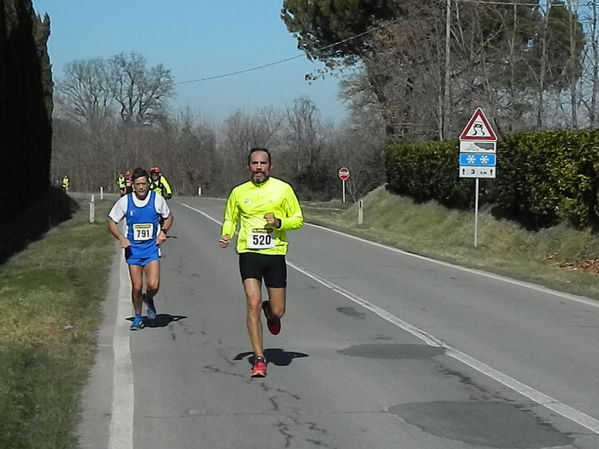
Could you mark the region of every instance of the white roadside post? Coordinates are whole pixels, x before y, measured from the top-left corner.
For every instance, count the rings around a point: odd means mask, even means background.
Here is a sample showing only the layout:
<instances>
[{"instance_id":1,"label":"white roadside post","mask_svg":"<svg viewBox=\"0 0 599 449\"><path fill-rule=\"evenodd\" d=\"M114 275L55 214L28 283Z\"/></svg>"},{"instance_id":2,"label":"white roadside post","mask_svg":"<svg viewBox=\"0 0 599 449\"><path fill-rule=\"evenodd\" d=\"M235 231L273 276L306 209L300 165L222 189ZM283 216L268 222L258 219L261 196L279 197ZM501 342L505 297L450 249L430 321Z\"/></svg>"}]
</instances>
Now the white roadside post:
<instances>
[{"instance_id":1,"label":"white roadside post","mask_svg":"<svg viewBox=\"0 0 599 449\"><path fill-rule=\"evenodd\" d=\"M342 202L345 203L345 182L349 179L350 175L350 172L348 168L344 167L343 167L339 169L338 174L340 180L341 178L342 184Z\"/></svg>"},{"instance_id":2,"label":"white roadside post","mask_svg":"<svg viewBox=\"0 0 599 449\"><path fill-rule=\"evenodd\" d=\"M95 221L95 199L93 193L91 196L89 214L89 221L90 223L94 223Z\"/></svg>"},{"instance_id":3,"label":"white roadside post","mask_svg":"<svg viewBox=\"0 0 599 449\"><path fill-rule=\"evenodd\" d=\"M474 231L474 247L477 247L478 239L478 222L479 178L496 178L496 148L497 138L481 108L477 108L464 129L460 135L459 154L459 178L475 178L475 208Z\"/></svg>"},{"instance_id":4,"label":"white roadside post","mask_svg":"<svg viewBox=\"0 0 599 449\"><path fill-rule=\"evenodd\" d=\"M103 201L104 197L103 198L104 194L104 191L103 186L100 186L100 200Z\"/></svg>"},{"instance_id":5,"label":"white roadside post","mask_svg":"<svg viewBox=\"0 0 599 449\"><path fill-rule=\"evenodd\" d=\"M363 223L363 200L360 199L358 202L358 225L362 225Z\"/></svg>"},{"instance_id":6,"label":"white roadside post","mask_svg":"<svg viewBox=\"0 0 599 449\"><path fill-rule=\"evenodd\" d=\"M198 188L198 196L201 196L202 194L202 188L200 185Z\"/></svg>"}]
</instances>

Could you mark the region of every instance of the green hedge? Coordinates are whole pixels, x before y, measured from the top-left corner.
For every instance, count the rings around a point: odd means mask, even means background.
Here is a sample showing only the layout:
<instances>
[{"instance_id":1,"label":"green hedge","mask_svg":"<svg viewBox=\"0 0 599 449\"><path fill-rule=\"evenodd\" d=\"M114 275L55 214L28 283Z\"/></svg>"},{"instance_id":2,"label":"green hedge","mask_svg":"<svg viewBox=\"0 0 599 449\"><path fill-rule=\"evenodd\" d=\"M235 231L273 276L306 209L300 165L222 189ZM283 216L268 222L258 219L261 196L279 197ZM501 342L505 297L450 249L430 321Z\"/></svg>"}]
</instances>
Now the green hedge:
<instances>
[{"instance_id":1,"label":"green hedge","mask_svg":"<svg viewBox=\"0 0 599 449\"><path fill-rule=\"evenodd\" d=\"M474 203L474 179L458 179L458 140L453 141L412 143L398 142L387 144L385 151L385 159L387 174L387 185L389 190L394 193L408 196L419 202L434 200L448 207L467 208Z\"/></svg>"},{"instance_id":2,"label":"green hedge","mask_svg":"<svg viewBox=\"0 0 599 449\"><path fill-rule=\"evenodd\" d=\"M561 221L566 220L576 228L591 226L596 227L598 223L597 197L599 182L599 132L595 130L567 131L525 132L511 135L499 142L498 149L497 194L494 211L497 215L516 218L529 227L537 228L554 225Z\"/></svg>"},{"instance_id":3,"label":"green hedge","mask_svg":"<svg viewBox=\"0 0 599 449\"><path fill-rule=\"evenodd\" d=\"M498 141L497 156L497 178L493 180L481 180L480 198L481 204L491 204L493 213L497 216L518 221L531 230L554 225L565 220L576 228L599 227L598 193L599 189L599 131L593 130L573 131L523 132L510 135ZM418 201L434 200L449 207L470 208L474 200L473 180L458 178L458 140L453 141L413 143L393 142L387 145L385 151L388 187L392 192L409 196Z\"/></svg>"}]
</instances>

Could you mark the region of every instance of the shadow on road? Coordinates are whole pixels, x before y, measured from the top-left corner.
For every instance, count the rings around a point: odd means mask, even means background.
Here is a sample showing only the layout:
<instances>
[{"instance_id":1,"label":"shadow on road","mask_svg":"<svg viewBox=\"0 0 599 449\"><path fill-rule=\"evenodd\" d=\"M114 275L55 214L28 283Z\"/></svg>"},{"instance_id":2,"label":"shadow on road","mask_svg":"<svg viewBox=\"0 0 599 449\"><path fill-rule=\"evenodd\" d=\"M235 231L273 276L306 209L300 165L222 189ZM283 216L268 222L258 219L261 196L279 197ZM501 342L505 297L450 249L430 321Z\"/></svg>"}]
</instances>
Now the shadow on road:
<instances>
[{"instance_id":1,"label":"shadow on road","mask_svg":"<svg viewBox=\"0 0 599 449\"><path fill-rule=\"evenodd\" d=\"M144 327L149 328L159 328L168 326L172 322L178 321L187 318L187 316L183 316L166 314L158 314L154 320L150 320L146 317L143 317ZM131 321L133 320L133 317L129 317L128 320Z\"/></svg>"},{"instance_id":2,"label":"shadow on road","mask_svg":"<svg viewBox=\"0 0 599 449\"><path fill-rule=\"evenodd\" d=\"M278 366L287 366L291 364L292 360L296 358L300 358L309 357L309 355L304 353L290 351L286 351L282 349L278 348L268 348L264 350L264 355L268 363L271 363ZM253 352L243 352L235 356L233 360L240 360L248 357L248 361L253 365L254 359Z\"/></svg>"}]
</instances>

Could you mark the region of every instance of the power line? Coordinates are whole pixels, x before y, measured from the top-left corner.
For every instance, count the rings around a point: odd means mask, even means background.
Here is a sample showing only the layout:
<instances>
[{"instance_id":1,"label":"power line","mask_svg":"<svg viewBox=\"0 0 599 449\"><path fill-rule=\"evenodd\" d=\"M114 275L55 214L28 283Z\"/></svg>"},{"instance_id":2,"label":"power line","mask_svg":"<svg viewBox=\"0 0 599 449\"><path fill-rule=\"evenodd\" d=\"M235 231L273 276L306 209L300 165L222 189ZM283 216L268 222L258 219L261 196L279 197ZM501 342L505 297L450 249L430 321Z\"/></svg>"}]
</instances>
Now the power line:
<instances>
[{"instance_id":1,"label":"power line","mask_svg":"<svg viewBox=\"0 0 599 449\"><path fill-rule=\"evenodd\" d=\"M528 6L533 7L546 6L548 5L542 5L539 3L527 3L515 2L486 0L453 0L453 1L465 3L486 4L494 5L517 6ZM565 3L550 3L550 7L562 7L566 6ZM590 6L591 3L587 4L581 6Z\"/></svg>"},{"instance_id":2,"label":"power line","mask_svg":"<svg viewBox=\"0 0 599 449\"><path fill-rule=\"evenodd\" d=\"M249 68L236 71L213 76L206 77L194 80L185 81L179 82L174 83L176 84L186 84L216 79L227 77L249 72L276 65L296 59L306 55L301 54L295 56L280 60L276 61L266 64Z\"/></svg>"},{"instance_id":3,"label":"power line","mask_svg":"<svg viewBox=\"0 0 599 449\"><path fill-rule=\"evenodd\" d=\"M187 84L206 81L216 79L223 78L249 72L284 63L305 56L305 52L301 54L273 62L236 71L202 78L193 80L177 82L174 84ZM387 24L372 28L366 31L318 49L316 53L322 52L339 45L371 33L388 25L388 22Z\"/></svg>"},{"instance_id":4,"label":"power line","mask_svg":"<svg viewBox=\"0 0 599 449\"><path fill-rule=\"evenodd\" d=\"M265 64L235 71L193 80L184 81L173 83L177 85L188 84L223 78L241 74L281 64L298 58L305 57L305 52L297 55ZM527 6L534 7L543 6L539 3L530 3L512 2L497 0L451 0L456 2L478 4L502 5L507 6ZM318 49L316 53L322 52L347 42L358 38L376 31L402 19L396 19L396 20L371 28L366 31ZM566 7L565 3L552 3L548 6L555 7ZM581 6L592 6L594 2L590 2Z\"/></svg>"}]
</instances>

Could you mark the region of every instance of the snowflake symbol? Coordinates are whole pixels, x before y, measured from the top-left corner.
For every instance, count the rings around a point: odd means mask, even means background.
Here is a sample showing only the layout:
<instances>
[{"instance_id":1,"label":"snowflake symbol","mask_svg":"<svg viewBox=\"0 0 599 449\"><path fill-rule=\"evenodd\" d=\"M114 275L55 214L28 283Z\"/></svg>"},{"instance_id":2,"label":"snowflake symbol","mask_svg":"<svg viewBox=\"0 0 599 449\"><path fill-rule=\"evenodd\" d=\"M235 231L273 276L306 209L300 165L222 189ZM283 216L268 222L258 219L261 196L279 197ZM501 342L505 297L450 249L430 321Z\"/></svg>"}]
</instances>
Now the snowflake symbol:
<instances>
[{"instance_id":1,"label":"snowflake symbol","mask_svg":"<svg viewBox=\"0 0 599 449\"><path fill-rule=\"evenodd\" d=\"M470 156L467 156L467 163L470 164L474 164L476 161L476 157L472 155L468 155Z\"/></svg>"},{"instance_id":2,"label":"snowflake symbol","mask_svg":"<svg viewBox=\"0 0 599 449\"><path fill-rule=\"evenodd\" d=\"M481 156L480 159L481 164L488 164L489 162L489 157L487 156Z\"/></svg>"}]
</instances>

